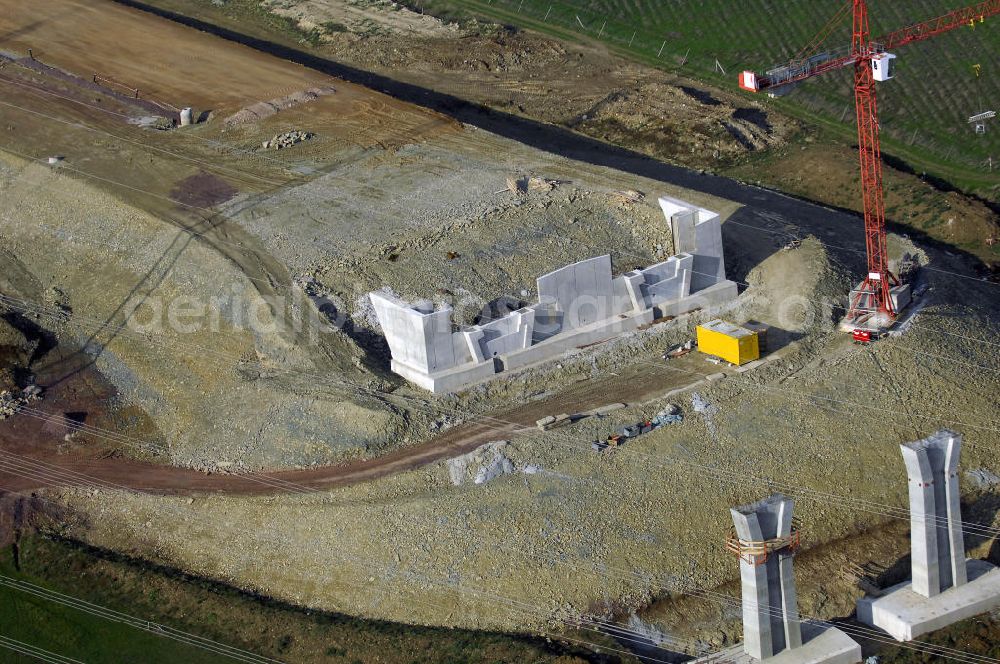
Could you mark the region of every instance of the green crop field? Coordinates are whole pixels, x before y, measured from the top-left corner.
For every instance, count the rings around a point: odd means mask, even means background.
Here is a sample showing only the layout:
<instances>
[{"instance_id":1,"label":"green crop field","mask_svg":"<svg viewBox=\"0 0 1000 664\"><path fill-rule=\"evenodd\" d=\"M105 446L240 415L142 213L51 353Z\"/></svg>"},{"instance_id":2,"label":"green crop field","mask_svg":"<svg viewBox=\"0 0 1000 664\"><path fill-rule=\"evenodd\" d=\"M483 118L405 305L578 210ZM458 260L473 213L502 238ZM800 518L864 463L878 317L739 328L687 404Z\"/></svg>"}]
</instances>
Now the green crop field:
<instances>
[{"instance_id":1,"label":"green crop field","mask_svg":"<svg viewBox=\"0 0 1000 664\"><path fill-rule=\"evenodd\" d=\"M18 567L11 545L0 547L0 617L0 662L22 664L39 660L13 651L18 642L83 662L116 664L123 662L204 664L236 660L121 622L116 622L73 606L7 585L13 579L70 596L67 601L82 600L282 661L363 664L378 662L486 664L500 662L524 662L528 664L581 663L588 651L574 645L562 646L542 640L495 633L423 627L357 619L341 615L306 610L246 594L218 584L73 543L32 535L20 538Z\"/></svg>"},{"instance_id":2,"label":"green crop field","mask_svg":"<svg viewBox=\"0 0 1000 664\"><path fill-rule=\"evenodd\" d=\"M802 0L584 0L571 2L544 0L416 0L415 5L430 13L454 17L473 15L566 37L601 41L623 55L716 84L736 88L737 74L744 69L765 70L795 57L844 5L840 2L806 2ZM967 118L984 110L1000 110L1000 19L999 15L973 27L966 27L898 50L896 80L879 85L882 128L888 150L919 168L933 169L950 180L978 190L1000 182L1000 118L995 119L985 135L976 135ZM853 122L851 72L842 70L802 84L792 95L774 103L794 115L819 121L847 136ZM971 4L971 0L874 0L870 3L873 34L878 35ZM825 41L821 51L845 49L850 41L850 12ZM978 78L973 66L982 65Z\"/></svg>"}]
</instances>

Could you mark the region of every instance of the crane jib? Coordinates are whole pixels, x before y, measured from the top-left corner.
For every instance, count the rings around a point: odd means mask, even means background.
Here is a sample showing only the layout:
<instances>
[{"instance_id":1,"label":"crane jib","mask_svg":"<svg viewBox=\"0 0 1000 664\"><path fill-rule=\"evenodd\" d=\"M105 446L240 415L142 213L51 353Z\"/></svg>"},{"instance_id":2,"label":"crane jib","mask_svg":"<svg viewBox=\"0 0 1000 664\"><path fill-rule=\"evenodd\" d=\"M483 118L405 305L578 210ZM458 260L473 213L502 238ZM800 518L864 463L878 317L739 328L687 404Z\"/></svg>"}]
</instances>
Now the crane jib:
<instances>
[{"instance_id":1,"label":"crane jib","mask_svg":"<svg viewBox=\"0 0 1000 664\"><path fill-rule=\"evenodd\" d=\"M864 49L852 48L850 54L842 52L838 54L822 53L773 68L762 74L746 70L740 75L739 84L744 89L756 92L776 89L855 64L858 60L912 43L928 39L958 28L973 26L984 22L987 18L1000 14L1000 0L988 0L965 8L956 10L930 20L905 27L872 40Z\"/></svg>"},{"instance_id":2,"label":"crane jib","mask_svg":"<svg viewBox=\"0 0 1000 664\"><path fill-rule=\"evenodd\" d=\"M763 76L747 70L740 75L739 83L742 88L755 92L767 91L774 96L790 89L795 83L832 71L853 65L862 197L868 267L866 275L852 292L846 321L855 327L860 324L873 325L877 328L890 326L898 315L897 301L903 307L908 299L908 291L889 270L883 195L881 151L876 89L876 82L891 80L894 56L889 50L969 25L974 27L989 17L1000 13L1000 0L990 0L920 23L909 26L874 40L870 36L867 0L853 0L852 40L850 48L840 53L820 53L768 70Z\"/></svg>"}]
</instances>

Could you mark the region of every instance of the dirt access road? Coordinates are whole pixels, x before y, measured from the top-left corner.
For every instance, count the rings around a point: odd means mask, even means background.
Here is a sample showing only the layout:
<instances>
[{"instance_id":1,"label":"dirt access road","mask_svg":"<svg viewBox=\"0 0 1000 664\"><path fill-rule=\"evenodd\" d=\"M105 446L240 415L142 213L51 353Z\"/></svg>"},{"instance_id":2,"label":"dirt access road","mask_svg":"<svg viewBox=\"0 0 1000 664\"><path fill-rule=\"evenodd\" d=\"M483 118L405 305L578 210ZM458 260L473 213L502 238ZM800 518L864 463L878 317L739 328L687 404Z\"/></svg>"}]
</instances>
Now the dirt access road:
<instances>
[{"instance_id":1,"label":"dirt access road","mask_svg":"<svg viewBox=\"0 0 1000 664\"><path fill-rule=\"evenodd\" d=\"M735 219L752 231L770 232L768 218L781 217L803 227L818 226L825 230L836 228L837 244L863 254L863 224L858 213L825 207L808 200L794 198L779 191L665 162L633 149L612 144L555 124L485 106L476 100L347 64L322 54L291 46L285 43L137 0L111 0L116 4L143 11L328 75L375 90L379 90L396 99L437 112L454 120L563 158L657 180L745 205ZM955 249L930 234L900 223L889 222L889 231L909 234L914 239L955 253ZM960 249L963 258L971 258L975 269L981 274L989 272L979 259ZM967 273L970 263L955 260L957 269Z\"/></svg>"},{"instance_id":2,"label":"dirt access road","mask_svg":"<svg viewBox=\"0 0 1000 664\"><path fill-rule=\"evenodd\" d=\"M563 392L496 415L461 424L432 439L370 459L313 469L251 474L209 474L187 469L123 459L102 449L105 435L120 444L125 438L109 430L111 424L98 419L79 428L70 419L74 413L94 413L93 408L112 396L112 390L93 369L87 368L56 384L42 400L0 426L0 491L28 491L44 487L97 486L166 495L182 495L208 492L244 495L257 495L326 490L370 481L470 452L485 443L538 432L534 422L550 414L581 412L614 402L641 404L676 389L694 384L716 368L695 354L670 361L669 367L676 371L651 371L642 363L626 371L580 382ZM143 440L128 439L133 446L143 445ZM589 448L589 441L579 440L581 449ZM76 429L68 441L65 437Z\"/></svg>"}]
</instances>

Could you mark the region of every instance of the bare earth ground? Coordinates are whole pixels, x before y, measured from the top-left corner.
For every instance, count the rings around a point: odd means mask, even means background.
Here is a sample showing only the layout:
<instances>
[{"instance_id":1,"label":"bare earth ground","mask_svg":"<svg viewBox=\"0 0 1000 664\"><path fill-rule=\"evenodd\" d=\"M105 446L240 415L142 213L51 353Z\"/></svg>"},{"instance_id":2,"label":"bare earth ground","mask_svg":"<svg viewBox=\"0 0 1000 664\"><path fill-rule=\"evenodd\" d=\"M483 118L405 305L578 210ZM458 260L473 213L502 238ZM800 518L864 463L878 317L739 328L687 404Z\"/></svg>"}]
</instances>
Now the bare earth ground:
<instances>
[{"instance_id":1,"label":"bare earth ground","mask_svg":"<svg viewBox=\"0 0 1000 664\"><path fill-rule=\"evenodd\" d=\"M816 548L854 533L878 532L887 520L850 500L902 508L906 494L896 445L947 425L966 434L965 468L998 471L997 285L974 278L972 257L895 234L890 252L918 254L929 289L911 328L870 348L857 347L833 330L835 306L862 265L858 219L723 180L663 170L689 188L543 152L339 80L323 78L202 33L162 40L161 63L216 58L229 66L190 78L182 67L149 67L149 90L218 111L210 122L164 133L130 124L140 110L8 62L0 72L0 130L4 131L0 189L3 295L32 303L9 309L56 333L61 345L37 358L32 368L53 393L36 407L54 415L83 410L91 430L67 439L64 418L44 425L22 414L0 425L5 448L128 486L191 494L165 497L107 486L53 490L79 514L71 535L299 604L400 621L515 630L540 629L558 617L629 614L691 585L711 589L734 579L735 566L722 550L728 508L779 488L799 497L798 511ZM746 289L727 317L773 323L776 360L666 399L662 393L717 369L696 358L664 364L658 353L687 336L704 311L457 395L433 398L393 379L359 295L385 285L404 295L487 301L500 296L529 297L533 276L580 258L610 251L617 270L651 262L671 246L654 198L664 192L723 212L728 270ZM137 334L123 324L131 316L148 322L153 301L234 292L219 306L218 330ZM316 321L303 328L278 323L254 334L239 325L235 302L258 304L265 323L310 306L293 281L312 277L352 318L344 333ZM221 126L222 114L268 98L284 79L293 88L331 84L337 93L235 130ZM514 472L483 484L454 484L449 456L501 437ZM101 2L135 61L107 73L124 78L142 72L139 41L173 34L161 19ZM595 455L588 444L618 426L653 414L670 400L682 406L686 421L638 439L612 454ZM488 413L523 426L542 413L615 401L632 401L630 408L557 431L513 433L507 421L490 435ZM354 459L360 464L278 475L307 485L309 495L215 495L207 490L258 491L246 478L216 473L330 464ZM116 44L96 41L106 15L59 0L99 62L115 63ZM13 3L2 3L2 34L21 49L51 24L31 25ZM566 181L552 191L517 196L505 191L506 177L528 174ZM291 128L312 131L315 139L281 152L260 150L261 141ZM212 471L212 476L100 456L123 455ZM645 202L625 208L608 194L624 187L645 191ZM221 75L245 58L262 72L260 80ZM810 609L823 616L841 615L848 595ZM54 154L66 156L57 169L33 160ZM75 65L52 44L50 64ZM901 556L905 544L896 539L883 556ZM389 473L376 481L336 486Z\"/></svg>"},{"instance_id":2,"label":"bare earth ground","mask_svg":"<svg viewBox=\"0 0 1000 664\"><path fill-rule=\"evenodd\" d=\"M89 79L94 73L110 77L149 96L177 106L193 106L201 110L237 109L248 100L270 99L323 83L325 77L300 67L295 67L244 48L229 47L210 53L214 40L207 35L167 22L148 23L133 11L108 3L93 3L82 0L59 0L35 5L13 2L5 3L2 23L4 50L23 54L31 47L36 58ZM150 45L160 46L151 51Z\"/></svg>"},{"instance_id":3,"label":"bare earth ground","mask_svg":"<svg viewBox=\"0 0 1000 664\"><path fill-rule=\"evenodd\" d=\"M718 90L611 55L598 45L567 44L526 32L516 32L491 24L448 25L389 3L349 3L324 0L298 0L266 4L271 11L295 22L301 33L264 26L260 10L252 0L230 0L223 8L204 0L155 0L152 4L297 47L397 79L455 95L503 111L564 127L674 163L711 170L795 193L826 204L858 210L857 153L824 137L822 133L775 113L764 100L750 100L732 90ZM939 190L916 175L891 164L886 169L887 197L899 200L888 212L890 221L925 232L934 239L956 243L990 264L1000 261L1000 243L988 244L990 238L1000 239L1000 228L995 205L1000 179L984 195L992 204ZM356 12L362 5L369 22L363 25L344 21L345 30L325 28L324 23L342 12ZM415 16L426 29L416 30L396 26ZM294 39L304 33L314 36L314 44ZM953 205L943 209L945 199Z\"/></svg>"}]
</instances>

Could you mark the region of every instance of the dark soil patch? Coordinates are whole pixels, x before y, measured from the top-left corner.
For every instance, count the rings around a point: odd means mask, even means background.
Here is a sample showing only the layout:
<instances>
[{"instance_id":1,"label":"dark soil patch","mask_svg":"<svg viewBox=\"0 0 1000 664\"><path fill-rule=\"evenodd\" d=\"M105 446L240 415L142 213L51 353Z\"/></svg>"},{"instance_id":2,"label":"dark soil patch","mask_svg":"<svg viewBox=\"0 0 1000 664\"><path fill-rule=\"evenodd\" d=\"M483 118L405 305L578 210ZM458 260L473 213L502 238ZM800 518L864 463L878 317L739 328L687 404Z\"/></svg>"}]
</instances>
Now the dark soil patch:
<instances>
[{"instance_id":1,"label":"dark soil patch","mask_svg":"<svg viewBox=\"0 0 1000 664\"><path fill-rule=\"evenodd\" d=\"M235 196L239 192L230 183L215 175L202 171L179 182L171 192L171 198L177 202L187 206L200 207L211 207L226 202Z\"/></svg>"},{"instance_id":2,"label":"dark soil patch","mask_svg":"<svg viewBox=\"0 0 1000 664\"><path fill-rule=\"evenodd\" d=\"M717 99L708 92L697 88L682 85L680 88L685 94L703 104L709 106L718 106L723 103Z\"/></svg>"}]
</instances>

